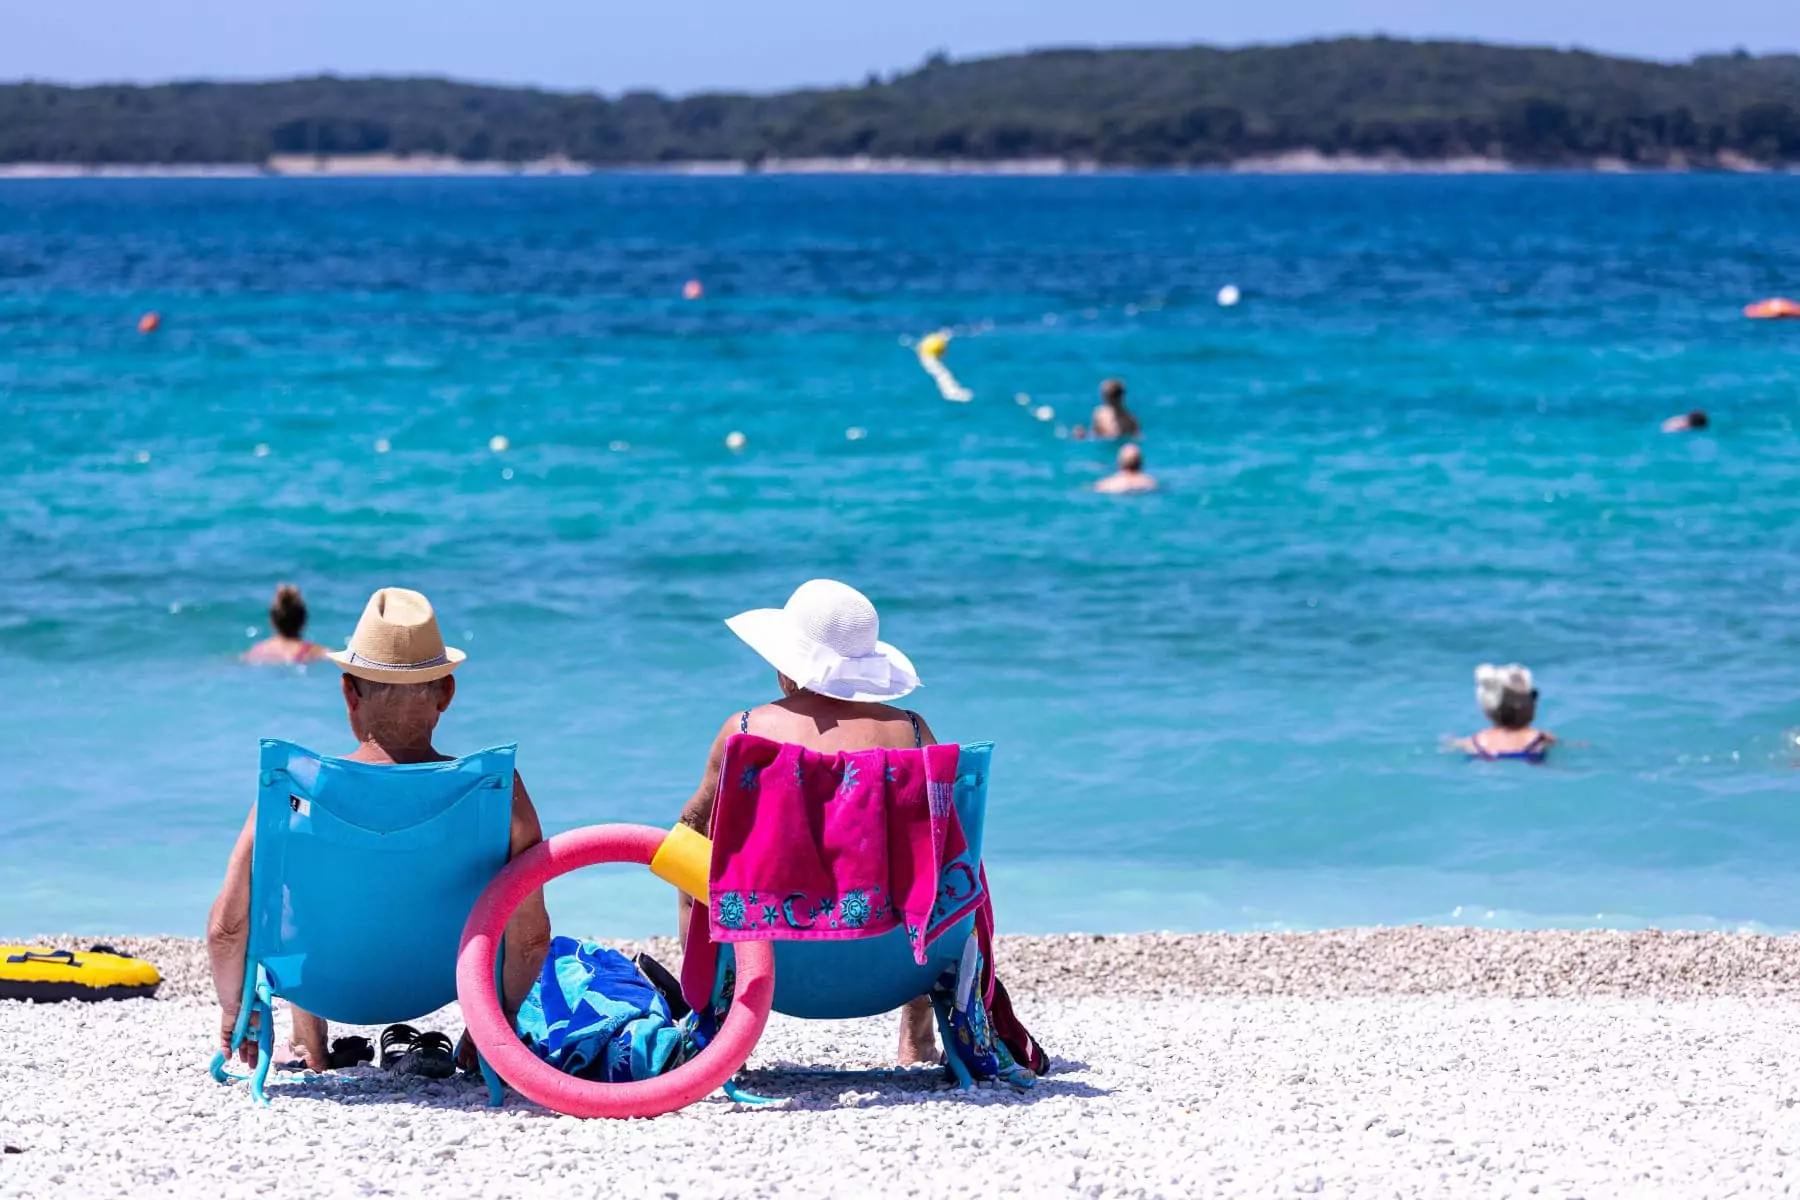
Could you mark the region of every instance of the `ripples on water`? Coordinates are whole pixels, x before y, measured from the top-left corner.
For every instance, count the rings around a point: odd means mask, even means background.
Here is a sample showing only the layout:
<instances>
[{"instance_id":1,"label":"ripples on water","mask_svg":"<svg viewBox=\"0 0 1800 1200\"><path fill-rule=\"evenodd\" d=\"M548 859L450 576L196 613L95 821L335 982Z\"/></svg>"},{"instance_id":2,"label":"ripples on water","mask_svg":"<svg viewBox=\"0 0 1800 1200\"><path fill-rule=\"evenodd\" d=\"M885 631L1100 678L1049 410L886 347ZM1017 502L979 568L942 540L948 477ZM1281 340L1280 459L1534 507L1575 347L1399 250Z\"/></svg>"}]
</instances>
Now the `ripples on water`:
<instances>
[{"instance_id":1,"label":"ripples on water","mask_svg":"<svg viewBox=\"0 0 1800 1200\"><path fill-rule=\"evenodd\" d=\"M1743 321L1743 302L1800 288L1800 180L1724 178L875 180L614 178L564 180L55 182L0 184L0 448L11 477L0 504L1 928L195 931L251 792L258 736L346 748L332 675L249 672L233 664L278 578L305 586L321 641L343 638L371 588L392 581L428 590L471 659L443 741L454 749L513 739L548 826L673 819L725 714L769 695L769 674L719 623L820 573L865 587L929 683L917 702L944 736L999 741L990 843L1004 928L1299 927L1418 920L1511 924L1797 925L1793 746L1800 443L1793 431L1800 327ZM1574 742L1542 770L1464 764L1437 743L1476 724L1471 668L1518 658L1540 673L1546 724ZM1108 373L1126 377L1164 494L1124 502L1085 494L1107 452L1058 440ZM666 897L634 875L608 873L564 885L568 924L623 933L662 923ZM964 328L946 359L977 400L944 405L900 341L943 323ZM1715 414L1709 435L1662 437L1660 419L1699 405ZM1225 281L1246 292L1232 311L1211 300ZM153 338L133 329L145 309L166 317ZM1013 398L1056 409L1042 424Z\"/></svg>"}]
</instances>

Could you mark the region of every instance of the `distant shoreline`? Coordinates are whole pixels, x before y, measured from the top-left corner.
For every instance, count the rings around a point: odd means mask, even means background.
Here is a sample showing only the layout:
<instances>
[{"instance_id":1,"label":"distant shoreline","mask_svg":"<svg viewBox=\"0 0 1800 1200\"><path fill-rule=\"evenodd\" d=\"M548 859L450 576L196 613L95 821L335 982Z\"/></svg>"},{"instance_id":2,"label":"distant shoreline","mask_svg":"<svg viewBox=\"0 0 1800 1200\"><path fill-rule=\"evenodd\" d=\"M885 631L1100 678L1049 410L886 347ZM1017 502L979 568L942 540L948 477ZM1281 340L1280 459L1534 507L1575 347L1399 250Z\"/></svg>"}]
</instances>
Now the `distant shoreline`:
<instances>
[{"instance_id":1,"label":"distant shoreline","mask_svg":"<svg viewBox=\"0 0 1800 1200\"><path fill-rule=\"evenodd\" d=\"M991 160L861 156L778 158L752 163L730 160L600 165L560 157L524 162L462 160L446 156L362 155L277 155L262 163L150 164L0 163L0 179L156 178L416 178L538 176L643 173L681 176L828 175L1053 177L1105 174L1410 175L1462 175L1542 172L1612 174L1797 174L1800 168L1774 168L1725 151L1712 161L1647 167L1605 157L1574 165L1543 167L1483 156L1416 159L1393 156L1328 155L1311 149L1244 158L1214 166L1150 168L1103 164L1090 160L1031 158Z\"/></svg>"}]
</instances>

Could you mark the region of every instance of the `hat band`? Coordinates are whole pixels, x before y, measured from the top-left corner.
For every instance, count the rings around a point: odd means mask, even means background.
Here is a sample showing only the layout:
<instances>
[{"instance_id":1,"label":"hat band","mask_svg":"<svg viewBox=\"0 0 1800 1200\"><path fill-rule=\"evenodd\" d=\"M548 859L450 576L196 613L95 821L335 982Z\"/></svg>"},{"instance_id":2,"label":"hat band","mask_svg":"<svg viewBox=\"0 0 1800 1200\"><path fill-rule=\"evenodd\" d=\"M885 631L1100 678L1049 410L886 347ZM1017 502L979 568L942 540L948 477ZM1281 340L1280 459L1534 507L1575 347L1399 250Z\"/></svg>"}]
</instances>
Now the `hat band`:
<instances>
[{"instance_id":1,"label":"hat band","mask_svg":"<svg viewBox=\"0 0 1800 1200\"><path fill-rule=\"evenodd\" d=\"M909 690L917 685L916 678L900 669L888 658L878 653L861 657L847 657L802 635L796 639L796 649L803 662L812 669L807 680L795 678L795 682L810 690L848 689L854 691L878 691Z\"/></svg>"},{"instance_id":2,"label":"hat band","mask_svg":"<svg viewBox=\"0 0 1800 1200\"><path fill-rule=\"evenodd\" d=\"M352 664L367 667L373 669L399 671L422 670L449 664L449 659L444 651L430 659L411 663L391 663L378 661L366 658L352 648L347 650L346 656Z\"/></svg>"}]
</instances>

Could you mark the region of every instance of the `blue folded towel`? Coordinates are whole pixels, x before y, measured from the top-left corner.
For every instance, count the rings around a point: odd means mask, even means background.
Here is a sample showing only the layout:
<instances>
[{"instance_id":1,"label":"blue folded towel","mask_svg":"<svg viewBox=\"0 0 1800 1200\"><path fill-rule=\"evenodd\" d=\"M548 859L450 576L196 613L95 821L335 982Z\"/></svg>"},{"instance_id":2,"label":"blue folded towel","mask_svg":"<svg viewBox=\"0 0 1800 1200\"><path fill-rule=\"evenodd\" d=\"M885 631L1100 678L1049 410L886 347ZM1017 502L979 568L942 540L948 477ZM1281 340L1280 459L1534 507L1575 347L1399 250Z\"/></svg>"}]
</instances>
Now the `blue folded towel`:
<instances>
[{"instance_id":1,"label":"blue folded towel","mask_svg":"<svg viewBox=\"0 0 1800 1200\"><path fill-rule=\"evenodd\" d=\"M689 1044L689 1031L672 1018L666 1000L624 955L600 945L560 936L553 939L538 979L516 1017L515 1028L524 1043L541 1059L565 1073L599 1081L625 1082L652 1078L684 1060Z\"/></svg>"}]
</instances>

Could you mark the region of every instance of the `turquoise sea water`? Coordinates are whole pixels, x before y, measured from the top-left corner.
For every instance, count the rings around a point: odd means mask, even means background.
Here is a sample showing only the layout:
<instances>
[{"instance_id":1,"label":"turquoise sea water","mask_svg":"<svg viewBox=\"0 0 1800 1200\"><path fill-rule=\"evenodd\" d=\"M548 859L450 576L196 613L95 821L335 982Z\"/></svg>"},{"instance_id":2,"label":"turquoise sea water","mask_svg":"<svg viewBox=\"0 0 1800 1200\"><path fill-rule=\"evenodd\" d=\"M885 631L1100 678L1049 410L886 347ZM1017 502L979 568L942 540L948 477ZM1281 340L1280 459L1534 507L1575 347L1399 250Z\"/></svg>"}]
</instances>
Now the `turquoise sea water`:
<instances>
[{"instance_id":1,"label":"turquoise sea water","mask_svg":"<svg viewBox=\"0 0 1800 1200\"><path fill-rule=\"evenodd\" d=\"M349 749L334 672L250 671L235 664L279 579L305 587L319 640L341 642L376 585L425 589L470 657L440 743L453 750L518 739L523 771L551 830L608 819L671 823L727 713L771 696L772 676L720 623L819 574L861 585L928 683L915 700L943 737L998 742L989 856L1003 929L1286 928L1416 921L1503 924L1800 928L1800 434L1800 326L1743 321L1743 302L1800 288L1800 178L1494 178L690 179L622 176L556 180L12 182L0 191L0 930L197 931L253 787L259 736ZM1471 764L1440 752L1439 738L1476 727L1472 667L1516 658L1539 672L1543 723L1571 741L1546 768ZM1162 494L1121 500L1087 494L1107 451L1056 438L1110 373L1127 380ZM664 887L622 868L580 877L551 895L560 925L622 934L666 926ZM947 405L901 342L941 324L961 330L945 360L977 397ZM1708 435L1660 436L1660 419L1699 405L1714 413ZM1225 282L1245 291L1235 310L1212 302ZM150 338L133 327L152 308L166 323Z\"/></svg>"}]
</instances>

